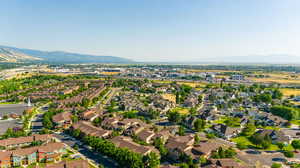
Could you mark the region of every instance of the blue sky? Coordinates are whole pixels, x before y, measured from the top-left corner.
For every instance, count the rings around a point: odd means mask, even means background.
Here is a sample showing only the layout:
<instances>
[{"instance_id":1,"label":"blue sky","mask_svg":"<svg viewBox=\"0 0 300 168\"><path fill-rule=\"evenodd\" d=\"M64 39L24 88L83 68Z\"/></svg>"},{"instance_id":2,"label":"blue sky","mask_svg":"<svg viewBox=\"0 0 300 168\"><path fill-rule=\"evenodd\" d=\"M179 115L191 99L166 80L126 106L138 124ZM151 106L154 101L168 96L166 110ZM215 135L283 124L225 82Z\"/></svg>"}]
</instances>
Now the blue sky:
<instances>
[{"instance_id":1,"label":"blue sky","mask_svg":"<svg viewBox=\"0 0 300 168\"><path fill-rule=\"evenodd\" d=\"M300 55L300 0L295 0L2 0L0 7L0 45L4 45L43 50L58 50L101 55L111 55L124 57L140 61L199 61L211 58L225 58L231 56L238 56L278 54Z\"/></svg>"}]
</instances>

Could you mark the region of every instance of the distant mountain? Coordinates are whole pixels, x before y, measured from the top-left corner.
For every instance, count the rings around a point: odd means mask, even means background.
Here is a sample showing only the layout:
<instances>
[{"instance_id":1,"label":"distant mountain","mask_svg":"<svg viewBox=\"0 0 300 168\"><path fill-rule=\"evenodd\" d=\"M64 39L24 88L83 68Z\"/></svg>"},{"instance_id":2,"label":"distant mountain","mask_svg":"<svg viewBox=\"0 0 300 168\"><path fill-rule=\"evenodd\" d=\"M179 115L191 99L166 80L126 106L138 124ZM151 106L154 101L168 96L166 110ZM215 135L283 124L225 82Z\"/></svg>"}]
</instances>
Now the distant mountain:
<instances>
[{"instance_id":1,"label":"distant mountain","mask_svg":"<svg viewBox=\"0 0 300 168\"><path fill-rule=\"evenodd\" d=\"M254 63L262 64L266 63L267 64L300 64L300 57L298 56L291 55L285 54L276 54L272 55L257 55L241 56L223 57L218 58L214 58L206 59L205 62L225 63L251 63L256 64Z\"/></svg>"},{"instance_id":2,"label":"distant mountain","mask_svg":"<svg viewBox=\"0 0 300 168\"><path fill-rule=\"evenodd\" d=\"M132 63L133 61L129 59L113 56L100 56L84 54L80 54L60 51L44 51L28 49L15 48L15 47L0 46L0 62L38 62L59 63Z\"/></svg>"},{"instance_id":3,"label":"distant mountain","mask_svg":"<svg viewBox=\"0 0 300 168\"><path fill-rule=\"evenodd\" d=\"M25 54L21 52L19 52L9 48L0 48L0 62L21 62L34 61L38 61L42 60L42 59L30 56L30 55Z\"/></svg>"}]
</instances>

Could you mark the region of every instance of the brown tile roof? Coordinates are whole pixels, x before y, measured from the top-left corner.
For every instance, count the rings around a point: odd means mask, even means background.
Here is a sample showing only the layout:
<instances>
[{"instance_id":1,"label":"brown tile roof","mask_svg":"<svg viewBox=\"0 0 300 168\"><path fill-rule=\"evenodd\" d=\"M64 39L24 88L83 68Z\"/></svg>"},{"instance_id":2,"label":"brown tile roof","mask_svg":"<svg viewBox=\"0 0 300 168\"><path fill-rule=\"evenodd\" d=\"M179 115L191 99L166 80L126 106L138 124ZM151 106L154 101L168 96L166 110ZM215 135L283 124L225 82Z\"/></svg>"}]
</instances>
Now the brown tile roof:
<instances>
[{"instance_id":1,"label":"brown tile roof","mask_svg":"<svg viewBox=\"0 0 300 168\"><path fill-rule=\"evenodd\" d=\"M38 135L40 134L36 134L34 135L25 137L11 138L6 139L2 140L0 140L0 146L4 146L6 147L11 145L15 145L27 143L30 143L34 141L47 141L47 140L52 138L52 135L50 134Z\"/></svg>"},{"instance_id":2,"label":"brown tile roof","mask_svg":"<svg viewBox=\"0 0 300 168\"><path fill-rule=\"evenodd\" d=\"M194 142L194 138L193 135L185 135L187 136L182 136L170 137L167 142L166 144L166 148L173 150L176 149L180 149L182 152L187 150L188 149L192 147L190 146L192 146Z\"/></svg>"},{"instance_id":3,"label":"brown tile roof","mask_svg":"<svg viewBox=\"0 0 300 168\"><path fill-rule=\"evenodd\" d=\"M193 151L194 150L201 153L206 155L219 148L220 147L224 147L224 145L217 143L213 141L209 141L201 143L200 144L193 147Z\"/></svg>"},{"instance_id":4,"label":"brown tile roof","mask_svg":"<svg viewBox=\"0 0 300 168\"><path fill-rule=\"evenodd\" d=\"M155 148L146 147L148 146L143 146L133 142L131 139L132 138L121 136L117 136L110 140L113 143L118 147L124 148L128 148L130 150L134 152L141 153L139 154L145 155L152 151L157 152L153 149Z\"/></svg>"},{"instance_id":5,"label":"brown tile roof","mask_svg":"<svg viewBox=\"0 0 300 168\"><path fill-rule=\"evenodd\" d=\"M88 161L84 160L74 160L70 161L64 161L57 163L49 164L44 167L46 168L88 168L89 166Z\"/></svg>"},{"instance_id":6,"label":"brown tile roof","mask_svg":"<svg viewBox=\"0 0 300 168\"><path fill-rule=\"evenodd\" d=\"M100 137L104 137L112 133L110 132L112 131L105 130L101 128L93 126L92 124L91 126L91 123L85 121L81 121L77 123L72 126L74 129L78 129L87 135Z\"/></svg>"},{"instance_id":7,"label":"brown tile roof","mask_svg":"<svg viewBox=\"0 0 300 168\"><path fill-rule=\"evenodd\" d=\"M0 161L2 161L10 158L11 154L11 152L9 151L2 151L4 152L0 152Z\"/></svg>"},{"instance_id":8,"label":"brown tile roof","mask_svg":"<svg viewBox=\"0 0 300 168\"><path fill-rule=\"evenodd\" d=\"M55 142L57 143L50 143L45 145L32 147L28 148L18 149L10 151L6 151L0 152L0 160L4 159L11 156L11 155L22 156L31 154L35 152L39 152L46 153L53 152L60 149L64 148L66 146L62 143L61 143Z\"/></svg>"},{"instance_id":9,"label":"brown tile roof","mask_svg":"<svg viewBox=\"0 0 300 168\"><path fill-rule=\"evenodd\" d=\"M71 121L72 112L71 114L71 112L64 112L57 114L52 117L53 122L57 123L67 121Z\"/></svg>"},{"instance_id":10,"label":"brown tile roof","mask_svg":"<svg viewBox=\"0 0 300 168\"><path fill-rule=\"evenodd\" d=\"M217 165L222 167L223 168L240 168L242 167L239 163L232 159L212 159L211 161Z\"/></svg>"},{"instance_id":11,"label":"brown tile roof","mask_svg":"<svg viewBox=\"0 0 300 168\"><path fill-rule=\"evenodd\" d=\"M137 135L137 137L145 142L146 142L148 138L152 138L155 134L153 131L147 130L144 130L140 131Z\"/></svg>"}]
</instances>

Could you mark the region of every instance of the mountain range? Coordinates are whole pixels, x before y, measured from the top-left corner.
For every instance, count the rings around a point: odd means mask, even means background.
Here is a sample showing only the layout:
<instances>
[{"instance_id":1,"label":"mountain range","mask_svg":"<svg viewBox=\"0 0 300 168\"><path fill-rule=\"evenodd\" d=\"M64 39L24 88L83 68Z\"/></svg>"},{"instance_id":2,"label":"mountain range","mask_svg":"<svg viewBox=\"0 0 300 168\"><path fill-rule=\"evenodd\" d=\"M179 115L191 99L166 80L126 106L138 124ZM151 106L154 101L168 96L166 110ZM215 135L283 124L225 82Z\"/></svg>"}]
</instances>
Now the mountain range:
<instances>
[{"instance_id":1,"label":"mountain range","mask_svg":"<svg viewBox=\"0 0 300 168\"><path fill-rule=\"evenodd\" d=\"M120 57L114 56L100 56L85 54L81 54L68 52L58 51L43 51L39 50L27 49L12 47L4 46L0 46L0 62L33 62L54 63L131 63L135 61L132 61L132 60Z\"/></svg>"}]
</instances>

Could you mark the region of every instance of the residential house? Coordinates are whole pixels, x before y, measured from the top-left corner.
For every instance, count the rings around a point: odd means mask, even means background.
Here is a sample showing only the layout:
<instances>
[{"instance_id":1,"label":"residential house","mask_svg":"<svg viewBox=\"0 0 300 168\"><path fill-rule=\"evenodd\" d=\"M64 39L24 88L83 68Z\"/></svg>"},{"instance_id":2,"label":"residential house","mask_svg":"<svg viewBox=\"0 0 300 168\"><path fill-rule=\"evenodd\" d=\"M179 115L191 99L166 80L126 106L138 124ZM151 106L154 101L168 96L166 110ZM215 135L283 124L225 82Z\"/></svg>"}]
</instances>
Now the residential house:
<instances>
[{"instance_id":1,"label":"residential house","mask_svg":"<svg viewBox=\"0 0 300 168\"><path fill-rule=\"evenodd\" d=\"M36 141L40 141L44 143L46 143L50 142L54 140L52 135L50 134L38 135L40 134L33 134L35 135L25 137L11 138L0 140L0 146L4 147L5 149L9 149L18 148L31 145L31 143Z\"/></svg>"},{"instance_id":2,"label":"residential house","mask_svg":"<svg viewBox=\"0 0 300 168\"><path fill-rule=\"evenodd\" d=\"M282 142L289 144L291 140L289 136L285 135L283 131L279 130L273 130L265 129L261 129L263 130L259 130L255 133L263 137L267 136L270 137L273 143Z\"/></svg>"},{"instance_id":3,"label":"residential house","mask_svg":"<svg viewBox=\"0 0 300 168\"><path fill-rule=\"evenodd\" d=\"M52 117L52 121L55 123L57 128L69 128L67 127L71 126L72 122L72 117L71 119L72 113L70 112L61 112L63 113L59 113L55 115Z\"/></svg>"},{"instance_id":4,"label":"residential house","mask_svg":"<svg viewBox=\"0 0 300 168\"><path fill-rule=\"evenodd\" d=\"M224 158L226 159L212 159L209 161L213 164L210 166L215 166L217 168L219 167L224 168L240 168L245 167L239 163L235 160L234 159L230 159Z\"/></svg>"},{"instance_id":5,"label":"residential house","mask_svg":"<svg viewBox=\"0 0 300 168\"><path fill-rule=\"evenodd\" d=\"M0 167L13 167L24 166L39 162L52 162L59 161L62 154L65 153L65 145L61 143L48 143L48 144L40 146L34 146L34 147L18 149L10 151L4 151L0 152Z\"/></svg>"},{"instance_id":6,"label":"residential house","mask_svg":"<svg viewBox=\"0 0 300 168\"><path fill-rule=\"evenodd\" d=\"M181 154L184 153L185 153L191 149L192 149L194 142L194 137L191 133L190 135L182 136L174 136L170 137L165 145L169 152L169 157L174 160L178 160Z\"/></svg>"},{"instance_id":7,"label":"residential house","mask_svg":"<svg viewBox=\"0 0 300 168\"><path fill-rule=\"evenodd\" d=\"M155 134L154 132L147 129L145 129L136 134L137 137L141 140L149 144L152 140L152 139L155 135Z\"/></svg>"},{"instance_id":8,"label":"residential house","mask_svg":"<svg viewBox=\"0 0 300 168\"><path fill-rule=\"evenodd\" d=\"M78 129L83 133L88 136L94 136L102 138L106 138L110 136L112 132L113 131L107 130L105 130L99 127L96 127L91 124L91 123L84 121L79 121L79 122L72 125L72 129Z\"/></svg>"},{"instance_id":9,"label":"residential house","mask_svg":"<svg viewBox=\"0 0 300 168\"><path fill-rule=\"evenodd\" d=\"M88 110L84 112L80 113L80 118L87 121L93 121L95 119L100 116L98 111L95 109L91 109L89 110Z\"/></svg>"},{"instance_id":10,"label":"residential house","mask_svg":"<svg viewBox=\"0 0 300 168\"><path fill-rule=\"evenodd\" d=\"M56 163L46 164L45 168L88 168L90 167L88 161L86 160L73 160L69 161L62 161L58 163Z\"/></svg>"},{"instance_id":11,"label":"residential house","mask_svg":"<svg viewBox=\"0 0 300 168\"><path fill-rule=\"evenodd\" d=\"M219 143L213 140L207 140L209 141L199 142L201 143L197 145L193 145L195 146L193 147L191 153L193 153L193 155L200 156L204 156L205 158L209 158L209 157L213 151L217 150L220 147L227 147L226 145L222 144Z\"/></svg>"},{"instance_id":12,"label":"residential house","mask_svg":"<svg viewBox=\"0 0 300 168\"><path fill-rule=\"evenodd\" d=\"M239 127L230 127L224 124L216 124L218 125L213 125L213 131L214 131L219 135L227 139L229 139L235 136L241 132L241 128Z\"/></svg>"},{"instance_id":13,"label":"residential house","mask_svg":"<svg viewBox=\"0 0 300 168\"><path fill-rule=\"evenodd\" d=\"M126 148L134 152L139 153L143 155L146 155L150 153L151 152L159 153L154 147L150 146L144 146L136 143L132 141L133 140L129 137L121 136L117 136L113 138L110 141L116 145L118 147L122 148Z\"/></svg>"}]
</instances>

